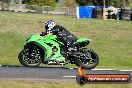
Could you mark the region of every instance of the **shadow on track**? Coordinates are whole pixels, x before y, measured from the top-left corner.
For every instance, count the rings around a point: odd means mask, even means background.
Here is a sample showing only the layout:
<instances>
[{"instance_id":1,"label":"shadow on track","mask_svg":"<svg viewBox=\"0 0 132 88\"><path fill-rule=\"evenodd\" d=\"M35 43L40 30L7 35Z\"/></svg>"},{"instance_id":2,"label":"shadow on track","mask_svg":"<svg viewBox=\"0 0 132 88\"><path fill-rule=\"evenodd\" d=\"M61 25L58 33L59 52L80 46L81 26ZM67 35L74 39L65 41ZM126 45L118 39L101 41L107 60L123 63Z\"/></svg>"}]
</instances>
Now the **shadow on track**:
<instances>
[{"instance_id":1,"label":"shadow on track","mask_svg":"<svg viewBox=\"0 0 132 88\"><path fill-rule=\"evenodd\" d=\"M29 68L52 68L52 69L54 68L57 69L55 68L59 69L57 68L62 69L78 69L76 68L66 67L62 66L64 67L54 67L56 66L52 67L48 66L43 66L33 67L29 67L16 65L1 65L0 67L16 67Z\"/></svg>"}]
</instances>

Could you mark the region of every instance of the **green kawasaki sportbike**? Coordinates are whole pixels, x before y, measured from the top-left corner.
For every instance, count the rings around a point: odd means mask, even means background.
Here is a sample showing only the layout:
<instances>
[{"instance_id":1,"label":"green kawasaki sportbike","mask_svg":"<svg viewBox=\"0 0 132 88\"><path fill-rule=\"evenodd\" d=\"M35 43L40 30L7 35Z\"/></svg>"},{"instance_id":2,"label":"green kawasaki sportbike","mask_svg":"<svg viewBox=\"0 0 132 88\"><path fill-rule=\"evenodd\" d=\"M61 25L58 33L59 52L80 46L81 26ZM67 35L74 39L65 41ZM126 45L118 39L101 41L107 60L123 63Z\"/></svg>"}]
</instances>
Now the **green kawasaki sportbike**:
<instances>
[{"instance_id":1,"label":"green kawasaki sportbike","mask_svg":"<svg viewBox=\"0 0 132 88\"><path fill-rule=\"evenodd\" d=\"M18 57L21 64L25 66L29 66L34 67L39 66L42 62L43 64L56 65L61 64L61 65L69 63L74 64L78 65L76 66L81 66L83 68L92 69L96 67L98 65L99 61L98 55L92 50L87 48L83 48L89 44L91 39L83 38L77 38L76 42L74 44L77 46L78 50L76 51L69 50L69 49L63 42L59 41L56 35L45 36L41 36L37 34L33 34L25 41L23 50L20 52ZM51 62L53 63L50 63Z\"/></svg>"}]
</instances>

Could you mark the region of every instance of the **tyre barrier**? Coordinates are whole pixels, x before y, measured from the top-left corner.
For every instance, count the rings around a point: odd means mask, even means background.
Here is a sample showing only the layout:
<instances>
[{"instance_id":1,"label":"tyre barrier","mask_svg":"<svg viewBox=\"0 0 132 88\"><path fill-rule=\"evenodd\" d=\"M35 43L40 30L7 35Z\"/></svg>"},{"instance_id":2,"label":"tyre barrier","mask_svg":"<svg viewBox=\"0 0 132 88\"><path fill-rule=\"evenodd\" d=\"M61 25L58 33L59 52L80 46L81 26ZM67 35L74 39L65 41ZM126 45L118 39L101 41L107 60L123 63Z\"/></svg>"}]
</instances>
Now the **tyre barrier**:
<instances>
[{"instance_id":1,"label":"tyre barrier","mask_svg":"<svg viewBox=\"0 0 132 88\"><path fill-rule=\"evenodd\" d=\"M103 14L102 16L103 12L103 9L101 8L94 8L92 14L92 18L100 18L98 19L103 18Z\"/></svg>"},{"instance_id":2,"label":"tyre barrier","mask_svg":"<svg viewBox=\"0 0 132 88\"><path fill-rule=\"evenodd\" d=\"M132 20L132 15L131 17L132 11L132 9L121 9L120 16L120 20Z\"/></svg>"}]
</instances>

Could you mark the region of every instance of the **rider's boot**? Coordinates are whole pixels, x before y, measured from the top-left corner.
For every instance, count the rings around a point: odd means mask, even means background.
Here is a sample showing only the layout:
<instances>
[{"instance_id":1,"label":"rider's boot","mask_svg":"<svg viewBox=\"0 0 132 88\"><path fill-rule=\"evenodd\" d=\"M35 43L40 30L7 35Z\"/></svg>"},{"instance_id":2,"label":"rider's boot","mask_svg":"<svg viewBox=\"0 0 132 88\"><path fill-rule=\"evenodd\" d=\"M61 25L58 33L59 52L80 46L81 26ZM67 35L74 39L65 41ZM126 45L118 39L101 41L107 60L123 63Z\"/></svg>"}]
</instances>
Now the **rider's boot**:
<instances>
[{"instance_id":1,"label":"rider's boot","mask_svg":"<svg viewBox=\"0 0 132 88\"><path fill-rule=\"evenodd\" d=\"M74 52L78 51L78 48L74 45L70 46L69 45L68 51L76 51Z\"/></svg>"}]
</instances>

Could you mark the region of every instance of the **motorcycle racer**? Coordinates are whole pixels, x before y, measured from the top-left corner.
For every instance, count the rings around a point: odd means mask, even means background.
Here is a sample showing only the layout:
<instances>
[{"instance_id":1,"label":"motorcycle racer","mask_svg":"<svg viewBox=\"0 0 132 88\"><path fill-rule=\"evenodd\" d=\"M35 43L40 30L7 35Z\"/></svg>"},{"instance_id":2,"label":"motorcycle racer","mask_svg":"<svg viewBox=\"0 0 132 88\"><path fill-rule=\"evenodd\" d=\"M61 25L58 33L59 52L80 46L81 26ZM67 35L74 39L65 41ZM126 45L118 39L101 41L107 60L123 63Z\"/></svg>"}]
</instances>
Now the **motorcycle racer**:
<instances>
[{"instance_id":1,"label":"motorcycle racer","mask_svg":"<svg viewBox=\"0 0 132 88\"><path fill-rule=\"evenodd\" d=\"M56 35L59 39L61 41L67 46L69 47L68 50L71 51L77 51L77 49L75 45L74 46L74 42L76 42L77 38L63 27L59 25L57 25L55 21L51 20L50 20L45 23L45 27L46 31L44 32L42 32L41 36L50 35L51 34Z\"/></svg>"},{"instance_id":2,"label":"motorcycle racer","mask_svg":"<svg viewBox=\"0 0 132 88\"><path fill-rule=\"evenodd\" d=\"M55 24L57 23L52 20L50 20L45 23L45 29L47 30L40 35L38 34L33 34L27 38L25 42L24 41L24 46L20 53L19 52L18 58L21 64L25 66L35 67L40 65L41 63L51 65L62 65L70 63L73 64L77 65L79 67L91 69L95 68L98 64L99 62L99 58L97 54L91 49L84 47L90 44L91 39L85 38L77 38L69 32L63 27L59 25Z\"/></svg>"}]
</instances>

